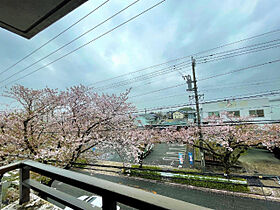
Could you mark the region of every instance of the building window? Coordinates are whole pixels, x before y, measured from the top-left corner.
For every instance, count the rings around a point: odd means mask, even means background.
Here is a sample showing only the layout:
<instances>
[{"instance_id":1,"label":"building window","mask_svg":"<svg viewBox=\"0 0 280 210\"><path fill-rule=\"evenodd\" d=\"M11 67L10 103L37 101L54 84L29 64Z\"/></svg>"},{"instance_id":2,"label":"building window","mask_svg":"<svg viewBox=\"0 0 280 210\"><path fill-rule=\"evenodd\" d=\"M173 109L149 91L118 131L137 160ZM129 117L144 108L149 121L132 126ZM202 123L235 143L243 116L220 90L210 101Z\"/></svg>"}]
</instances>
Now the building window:
<instances>
[{"instance_id":1,"label":"building window","mask_svg":"<svg viewBox=\"0 0 280 210\"><path fill-rule=\"evenodd\" d=\"M213 112L208 112L208 117L217 116L215 117L220 117L220 113L217 111Z\"/></svg>"},{"instance_id":2,"label":"building window","mask_svg":"<svg viewBox=\"0 0 280 210\"><path fill-rule=\"evenodd\" d=\"M264 117L264 110L262 109L260 110L249 110L249 115L252 117Z\"/></svg>"},{"instance_id":3,"label":"building window","mask_svg":"<svg viewBox=\"0 0 280 210\"><path fill-rule=\"evenodd\" d=\"M234 116L235 117L240 117L240 111L228 111L229 114Z\"/></svg>"}]
</instances>

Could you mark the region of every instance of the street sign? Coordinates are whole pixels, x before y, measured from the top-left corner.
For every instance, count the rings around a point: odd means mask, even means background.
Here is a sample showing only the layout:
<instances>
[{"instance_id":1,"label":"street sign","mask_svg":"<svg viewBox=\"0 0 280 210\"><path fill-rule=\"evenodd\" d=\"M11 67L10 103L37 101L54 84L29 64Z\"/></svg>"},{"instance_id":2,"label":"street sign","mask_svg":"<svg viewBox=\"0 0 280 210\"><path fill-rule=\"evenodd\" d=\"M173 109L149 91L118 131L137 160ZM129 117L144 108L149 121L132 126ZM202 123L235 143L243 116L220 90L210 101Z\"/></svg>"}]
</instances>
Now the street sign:
<instances>
[{"instance_id":1,"label":"street sign","mask_svg":"<svg viewBox=\"0 0 280 210\"><path fill-rule=\"evenodd\" d=\"M94 147L93 146L92 151L95 152L96 148Z\"/></svg>"},{"instance_id":2,"label":"street sign","mask_svg":"<svg viewBox=\"0 0 280 210\"><path fill-rule=\"evenodd\" d=\"M179 163L181 166L183 163L183 153L178 153Z\"/></svg>"},{"instance_id":3,"label":"street sign","mask_svg":"<svg viewBox=\"0 0 280 210\"><path fill-rule=\"evenodd\" d=\"M192 152L188 152L189 160L190 165L193 165L193 156Z\"/></svg>"}]
</instances>

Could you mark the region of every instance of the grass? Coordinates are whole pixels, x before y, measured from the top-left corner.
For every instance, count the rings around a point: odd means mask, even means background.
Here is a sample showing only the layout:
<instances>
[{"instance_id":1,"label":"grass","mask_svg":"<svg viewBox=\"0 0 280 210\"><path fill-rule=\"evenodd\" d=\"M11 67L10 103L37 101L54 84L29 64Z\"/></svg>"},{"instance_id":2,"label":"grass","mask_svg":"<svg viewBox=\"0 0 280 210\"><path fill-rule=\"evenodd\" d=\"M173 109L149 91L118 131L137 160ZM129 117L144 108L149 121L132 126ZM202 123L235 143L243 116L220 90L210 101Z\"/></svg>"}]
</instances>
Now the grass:
<instances>
[{"instance_id":1,"label":"grass","mask_svg":"<svg viewBox=\"0 0 280 210\"><path fill-rule=\"evenodd\" d=\"M248 186L245 184L234 184L230 181L225 180L221 180L221 178L225 178L221 176L206 176L189 174L187 178L183 175L175 175L172 177L167 177L161 176L160 172L153 171L135 170L131 170L125 172L128 173L132 176L140 177L155 180L159 180L177 183L194 186L214 189L231 191L236 192L242 192L246 193L250 192ZM188 172L198 172L198 170L194 169L173 169L173 171L176 171L181 172L179 171ZM145 169L162 170L162 168L155 166L144 166L141 168ZM239 178L231 178L231 180L246 181L245 179ZM139 168L139 166L137 165L132 165L132 168Z\"/></svg>"}]
</instances>

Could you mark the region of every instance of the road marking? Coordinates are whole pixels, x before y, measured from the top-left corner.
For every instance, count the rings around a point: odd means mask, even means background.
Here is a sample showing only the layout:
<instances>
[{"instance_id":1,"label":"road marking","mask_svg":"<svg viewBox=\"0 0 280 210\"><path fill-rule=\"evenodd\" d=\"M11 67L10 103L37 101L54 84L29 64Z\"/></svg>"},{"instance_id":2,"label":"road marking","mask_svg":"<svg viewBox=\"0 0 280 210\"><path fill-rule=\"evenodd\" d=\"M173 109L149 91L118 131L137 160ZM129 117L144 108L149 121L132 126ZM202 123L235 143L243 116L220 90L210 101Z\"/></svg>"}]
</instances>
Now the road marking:
<instances>
[{"instance_id":1,"label":"road marking","mask_svg":"<svg viewBox=\"0 0 280 210\"><path fill-rule=\"evenodd\" d=\"M168 154L178 156L178 153L176 152L166 152L167 155L170 155Z\"/></svg>"},{"instance_id":2,"label":"road marking","mask_svg":"<svg viewBox=\"0 0 280 210\"><path fill-rule=\"evenodd\" d=\"M185 152L187 150L183 149L179 149L177 150L170 150L168 151L175 152Z\"/></svg>"},{"instance_id":3,"label":"road marking","mask_svg":"<svg viewBox=\"0 0 280 210\"><path fill-rule=\"evenodd\" d=\"M168 161L172 161L170 160L175 161L179 161L179 159L175 157L164 157L161 159Z\"/></svg>"}]
</instances>

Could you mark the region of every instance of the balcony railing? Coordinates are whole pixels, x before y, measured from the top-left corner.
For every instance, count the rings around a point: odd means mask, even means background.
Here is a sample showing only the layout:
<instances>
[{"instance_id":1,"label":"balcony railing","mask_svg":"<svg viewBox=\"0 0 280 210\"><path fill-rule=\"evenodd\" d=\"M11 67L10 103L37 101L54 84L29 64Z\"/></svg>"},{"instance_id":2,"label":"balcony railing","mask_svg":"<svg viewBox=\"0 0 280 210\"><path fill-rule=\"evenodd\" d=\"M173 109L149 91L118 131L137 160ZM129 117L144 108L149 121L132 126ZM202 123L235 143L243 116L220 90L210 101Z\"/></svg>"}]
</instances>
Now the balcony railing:
<instances>
[{"instance_id":1,"label":"balcony railing","mask_svg":"<svg viewBox=\"0 0 280 210\"><path fill-rule=\"evenodd\" d=\"M19 184L19 191L20 195L19 204L22 204L30 200L30 188L38 192L42 195L50 198L66 206L68 206L74 209L95 209L91 205L76 198L70 195L40 183L30 178L30 170L39 174L50 178L90 192L102 196L103 205L102 209L111 210L115 210L117 202L139 209L182 209L186 210L191 209L208 209L206 208L189 203L167 197L146 192L142 190L122 185L75 172L63 169L29 160L25 160L19 162L13 163L6 166L0 167L0 174L2 175L7 172L17 169L20 169Z\"/></svg>"}]
</instances>

